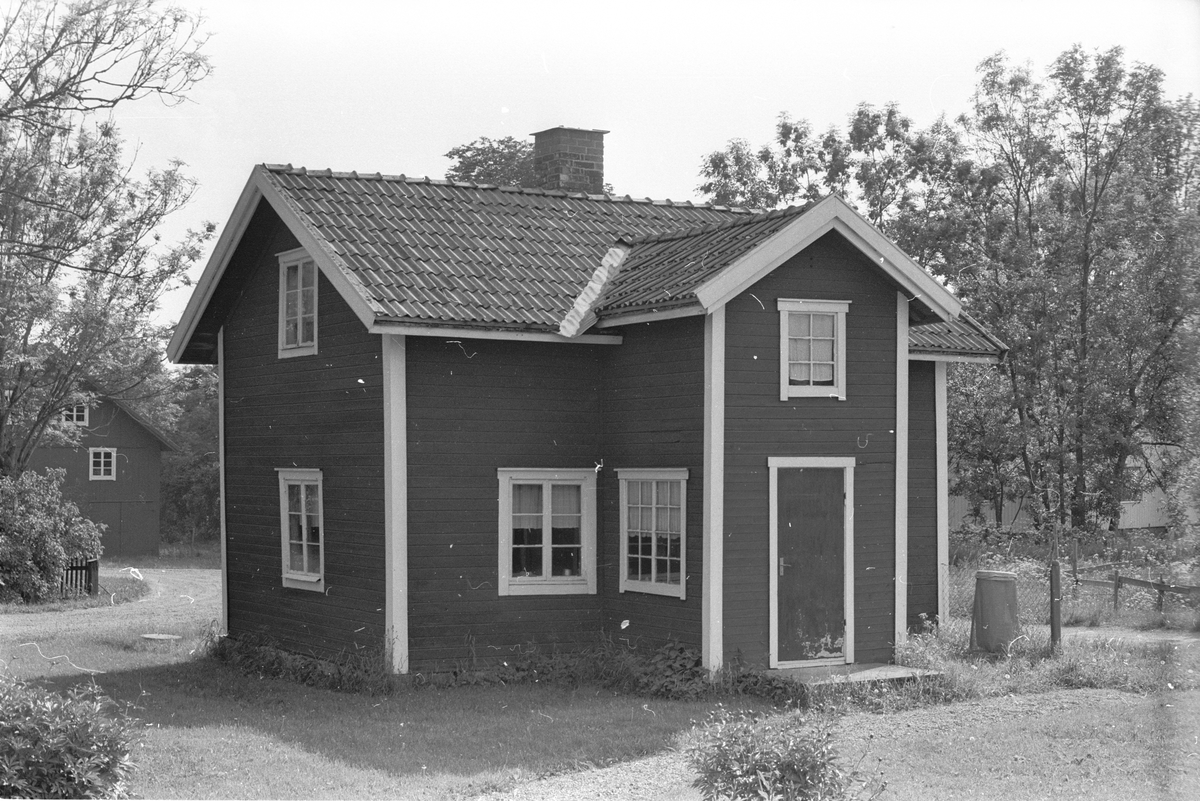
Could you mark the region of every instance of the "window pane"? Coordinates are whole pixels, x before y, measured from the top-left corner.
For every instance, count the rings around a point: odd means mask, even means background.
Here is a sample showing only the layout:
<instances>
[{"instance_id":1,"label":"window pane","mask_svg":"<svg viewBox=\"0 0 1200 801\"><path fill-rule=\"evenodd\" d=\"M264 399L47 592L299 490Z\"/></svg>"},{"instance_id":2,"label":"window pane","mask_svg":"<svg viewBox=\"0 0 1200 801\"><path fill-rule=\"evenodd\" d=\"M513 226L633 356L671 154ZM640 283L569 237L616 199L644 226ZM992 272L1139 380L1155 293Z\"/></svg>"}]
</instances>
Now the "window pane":
<instances>
[{"instance_id":1,"label":"window pane","mask_svg":"<svg viewBox=\"0 0 1200 801\"><path fill-rule=\"evenodd\" d=\"M670 484L670 490L669 501L672 506L680 506L681 502L681 492L682 482L678 481L672 481Z\"/></svg>"},{"instance_id":2,"label":"window pane","mask_svg":"<svg viewBox=\"0 0 1200 801\"><path fill-rule=\"evenodd\" d=\"M318 524L318 518L314 516L310 516L307 518L308 530L308 541L311 543L319 543L320 539L320 528Z\"/></svg>"},{"instance_id":3,"label":"window pane","mask_svg":"<svg viewBox=\"0 0 1200 801\"><path fill-rule=\"evenodd\" d=\"M297 338L298 334L297 322L293 319L285 322L285 346L294 346L298 344Z\"/></svg>"},{"instance_id":4,"label":"window pane","mask_svg":"<svg viewBox=\"0 0 1200 801\"><path fill-rule=\"evenodd\" d=\"M581 512L581 487L577 485L562 485L556 484L551 487L552 500L551 505L551 512L555 515L572 514L578 516Z\"/></svg>"},{"instance_id":5,"label":"window pane","mask_svg":"<svg viewBox=\"0 0 1200 801\"><path fill-rule=\"evenodd\" d=\"M512 488L512 507L514 515L535 514L539 516L542 512L542 484L514 484Z\"/></svg>"},{"instance_id":6,"label":"window pane","mask_svg":"<svg viewBox=\"0 0 1200 801\"><path fill-rule=\"evenodd\" d=\"M807 337L810 333L810 315L805 313L789 313L788 317L789 321L789 335L793 337Z\"/></svg>"},{"instance_id":7,"label":"window pane","mask_svg":"<svg viewBox=\"0 0 1200 801\"><path fill-rule=\"evenodd\" d=\"M539 546L534 548L524 547L514 547L512 561L512 575L520 577L542 576L542 550Z\"/></svg>"},{"instance_id":8,"label":"window pane","mask_svg":"<svg viewBox=\"0 0 1200 801\"><path fill-rule=\"evenodd\" d=\"M306 261L299 266L302 274L302 286L306 287L313 287L315 280L315 263L311 261Z\"/></svg>"},{"instance_id":9,"label":"window pane","mask_svg":"<svg viewBox=\"0 0 1200 801\"><path fill-rule=\"evenodd\" d=\"M580 576L581 547L555 547L552 551L552 576Z\"/></svg>"},{"instance_id":10,"label":"window pane","mask_svg":"<svg viewBox=\"0 0 1200 801\"><path fill-rule=\"evenodd\" d=\"M301 335L300 344L312 344L315 340L315 329L314 318L310 317L302 318Z\"/></svg>"},{"instance_id":11,"label":"window pane","mask_svg":"<svg viewBox=\"0 0 1200 801\"><path fill-rule=\"evenodd\" d=\"M290 544L289 569L296 572L304 572L303 555L303 545L294 542Z\"/></svg>"},{"instance_id":12,"label":"window pane","mask_svg":"<svg viewBox=\"0 0 1200 801\"><path fill-rule=\"evenodd\" d=\"M285 268L285 288L287 292L294 292L298 287L298 265L291 265Z\"/></svg>"},{"instance_id":13,"label":"window pane","mask_svg":"<svg viewBox=\"0 0 1200 801\"><path fill-rule=\"evenodd\" d=\"M833 385L833 364L813 364L813 385Z\"/></svg>"},{"instance_id":14,"label":"window pane","mask_svg":"<svg viewBox=\"0 0 1200 801\"><path fill-rule=\"evenodd\" d=\"M814 314L812 317L812 336L817 337L833 337L834 329L834 315L828 314Z\"/></svg>"},{"instance_id":15,"label":"window pane","mask_svg":"<svg viewBox=\"0 0 1200 801\"><path fill-rule=\"evenodd\" d=\"M669 511L669 520L667 528L668 532L677 533L681 531L681 510L677 507L672 507Z\"/></svg>"},{"instance_id":16,"label":"window pane","mask_svg":"<svg viewBox=\"0 0 1200 801\"><path fill-rule=\"evenodd\" d=\"M811 340L805 339L789 339L789 361L796 362L800 362L809 361L811 357Z\"/></svg>"},{"instance_id":17,"label":"window pane","mask_svg":"<svg viewBox=\"0 0 1200 801\"><path fill-rule=\"evenodd\" d=\"M555 516L552 528L552 545L577 545L581 543L581 531L579 527L577 517L567 517L565 522L560 520L559 516Z\"/></svg>"},{"instance_id":18,"label":"window pane","mask_svg":"<svg viewBox=\"0 0 1200 801\"><path fill-rule=\"evenodd\" d=\"M627 503L632 506L641 504L641 494L643 482L635 481L629 481L627 484Z\"/></svg>"},{"instance_id":19,"label":"window pane","mask_svg":"<svg viewBox=\"0 0 1200 801\"><path fill-rule=\"evenodd\" d=\"M299 301L297 292L288 291L285 297L285 319L292 320L298 317L299 313L298 305Z\"/></svg>"},{"instance_id":20,"label":"window pane","mask_svg":"<svg viewBox=\"0 0 1200 801\"><path fill-rule=\"evenodd\" d=\"M513 515L513 545L540 545L542 541L542 520L541 515Z\"/></svg>"},{"instance_id":21,"label":"window pane","mask_svg":"<svg viewBox=\"0 0 1200 801\"><path fill-rule=\"evenodd\" d=\"M642 577L639 571L641 561L637 556L633 554L633 550L631 546L631 554L627 561L628 579L639 580L644 577Z\"/></svg>"},{"instance_id":22,"label":"window pane","mask_svg":"<svg viewBox=\"0 0 1200 801\"><path fill-rule=\"evenodd\" d=\"M810 385L810 364L793 364L789 366L789 380L792 385Z\"/></svg>"},{"instance_id":23,"label":"window pane","mask_svg":"<svg viewBox=\"0 0 1200 801\"><path fill-rule=\"evenodd\" d=\"M305 507L305 512L310 515L315 515L319 513L319 496L317 484L303 484Z\"/></svg>"},{"instance_id":24,"label":"window pane","mask_svg":"<svg viewBox=\"0 0 1200 801\"><path fill-rule=\"evenodd\" d=\"M320 572L320 554L318 545L308 545L307 550L308 559L306 566L306 572L315 574Z\"/></svg>"},{"instance_id":25,"label":"window pane","mask_svg":"<svg viewBox=\"0 0 1200 801\"><path fill-rule=\"evenodd\" d=\"M298 513L302 511L301 500L302 487L297 484L287 484L288 500L288 509L289 513Z\"/></svg>"},{"instance_id":26,"label":"window pane","mask_svg":"<svg viewBox=\"0 0 1200 801\"><path fill-rule=\"evenodd\" d=\"M311 288L302 290L299 294L300 298L300 311L301 315L312 316L315 311L315 292Z\"/></svg>"},{"instance_id":27,"label":"window pane","mask_svg":"<svg viewBox=\"0 0 1200 801\"><path fill-rule=\"evenodd\" d=\"M832 362L834 359L834 345L833 340L822 340L812 340L812 360L819 361Z\"/></svg>"}]
</instances>

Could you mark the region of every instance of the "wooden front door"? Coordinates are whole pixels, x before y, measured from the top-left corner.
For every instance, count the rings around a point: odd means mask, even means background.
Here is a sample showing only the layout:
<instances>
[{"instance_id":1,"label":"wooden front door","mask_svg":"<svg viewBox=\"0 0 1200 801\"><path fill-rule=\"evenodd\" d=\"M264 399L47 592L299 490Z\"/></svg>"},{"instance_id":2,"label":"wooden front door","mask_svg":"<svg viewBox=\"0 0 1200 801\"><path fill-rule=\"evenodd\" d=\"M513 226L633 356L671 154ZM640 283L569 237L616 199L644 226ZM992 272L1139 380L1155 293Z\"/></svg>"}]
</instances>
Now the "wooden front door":
<instances>
[{"instance_id":1,"label":"wooden front door","mask_svg":"<svg viewBox=\"0 0 1200 801\"><path fill-rule=\"evenodd\" d=\"M847 460L791 458L772 459L772 577L773 629L771 661L773 667L829 661L841 663L853 661L852 591L849 567L852 561L850 514L852 464L839 463Z\"/></svg>"}]
</instances>

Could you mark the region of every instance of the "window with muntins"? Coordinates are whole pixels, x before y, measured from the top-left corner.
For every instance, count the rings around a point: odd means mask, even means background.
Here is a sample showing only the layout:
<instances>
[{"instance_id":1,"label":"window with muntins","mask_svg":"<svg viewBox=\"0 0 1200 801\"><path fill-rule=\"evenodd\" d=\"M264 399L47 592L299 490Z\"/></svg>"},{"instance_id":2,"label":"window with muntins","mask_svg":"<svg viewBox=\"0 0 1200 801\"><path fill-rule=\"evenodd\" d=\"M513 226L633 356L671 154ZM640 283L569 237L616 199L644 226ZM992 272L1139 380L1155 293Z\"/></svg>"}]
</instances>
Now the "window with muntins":
<instances>
[{"instance_id":1,"label":"window with muntins","mask_svg":"<svg viewBox=\"0 0 1200 801\"><path fill-rule=\"evenodd\" d=\"M317 353L317 269L314 261L302 249L280 254L279 357L287 357L313 354Z\"/></svg>"},{"instance_id":2,"label":"window with muntins","mask_svg":"<svg viewBox=\"0 0 1200 801\"><path fill-rule=\"evenodd\" d=\"M498 473L499 491L499 595L540 594L595 594L595 537L596 475L594 469L499 469Z\"/></svg>"},{"instance_id":3,"label":"window with muntins","mask_svg":"<svg viewBox=\"0 0 1200 801\"><path fill-rule=\"evenodd\" d=\"M63 410L62 417L63 422L83 426L88 426L89 409L86 404L78 404Z\"/></svg>"},{"instance_id":4,"label":"window with muntins","mask_svg":"<svg viewBox=\"0 0 1200 801\"><path fill-rule=\"evenodd\" d=\"M780 319L780 399L784 401L798 397L831 397L846 400L846 322L850 301L827 301L792 299L779 299L778 304Z\"/></svg>"},{"instance_id":5,"label":"window with muntins","mask_svg":"<svg viewBox=\"0 0 1200 801\"><path fill-rule=\"evenodd\" d=\"M91 481L103 480L116 481L115 471L116 449L106 448L89 448L90 472L89 476Z\"/></svg>"},{"instance_id":6,"label":"window with muntins","mask_svg":"<svg viewBox=\"0 0 1200 801\"><path fill-rule=\"evenodd\" d=\"M621 520L621 571L620 592L633 591L672 596L682 599L686 598L686 489L688 473L687 469L619 469Z\"/></svg>"},{"instance_id":7,"label":"window with muntins","mask_svg":"<svg viewBox=\"0 0 1200 801\"><path fill-rule=\"evenodd\" d=\"M283 558L283 582L285 586L301 589L323 591L323 544L322 475L319 469L278 469Z\"/></svg>"}]
</instances>

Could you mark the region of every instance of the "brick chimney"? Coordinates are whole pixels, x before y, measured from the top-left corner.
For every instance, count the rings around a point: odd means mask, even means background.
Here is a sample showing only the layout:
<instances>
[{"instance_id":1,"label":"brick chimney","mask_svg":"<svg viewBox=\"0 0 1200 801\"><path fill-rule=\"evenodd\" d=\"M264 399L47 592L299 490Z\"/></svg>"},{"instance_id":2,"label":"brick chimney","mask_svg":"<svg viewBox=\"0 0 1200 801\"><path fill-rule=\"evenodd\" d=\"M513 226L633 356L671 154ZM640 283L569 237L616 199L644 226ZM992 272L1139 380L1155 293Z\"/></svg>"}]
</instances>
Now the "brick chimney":
<instances>
[{"instance_id":1,"label":"brick chimney","mask_svg":"<svg viewBox=\"0 0 1200 801\"><path fill-rule=\"evenodd\" d=\"M577 129L560 126L531 134L534 138L534 168L536 187L541 189L600 194L604 192L603 157L603 137L608 131L588 129Z\"/></svg>"}]
</instances>

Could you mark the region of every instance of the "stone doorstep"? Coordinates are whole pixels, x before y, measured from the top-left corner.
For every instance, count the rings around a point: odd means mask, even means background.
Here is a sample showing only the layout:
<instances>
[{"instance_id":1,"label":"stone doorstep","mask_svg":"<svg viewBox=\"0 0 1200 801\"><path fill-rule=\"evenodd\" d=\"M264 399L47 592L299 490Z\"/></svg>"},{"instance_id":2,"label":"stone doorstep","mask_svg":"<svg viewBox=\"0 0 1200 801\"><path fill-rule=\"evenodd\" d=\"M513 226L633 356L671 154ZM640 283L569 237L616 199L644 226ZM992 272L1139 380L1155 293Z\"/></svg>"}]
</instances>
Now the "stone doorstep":
<instances>
[{"instance_id":1,"label":"stone doorstep","mask_svg":"<svg viewBox=\"0 0 1200 801\"><path fill-rule=\"evenodd\" d=\"M808 667L777 669L772 672L807 685L868 682L879 681L897 682L938 675L937 671L880 663L856 663L852 664L823 665Z\"/></svg>"}]
</instances>

